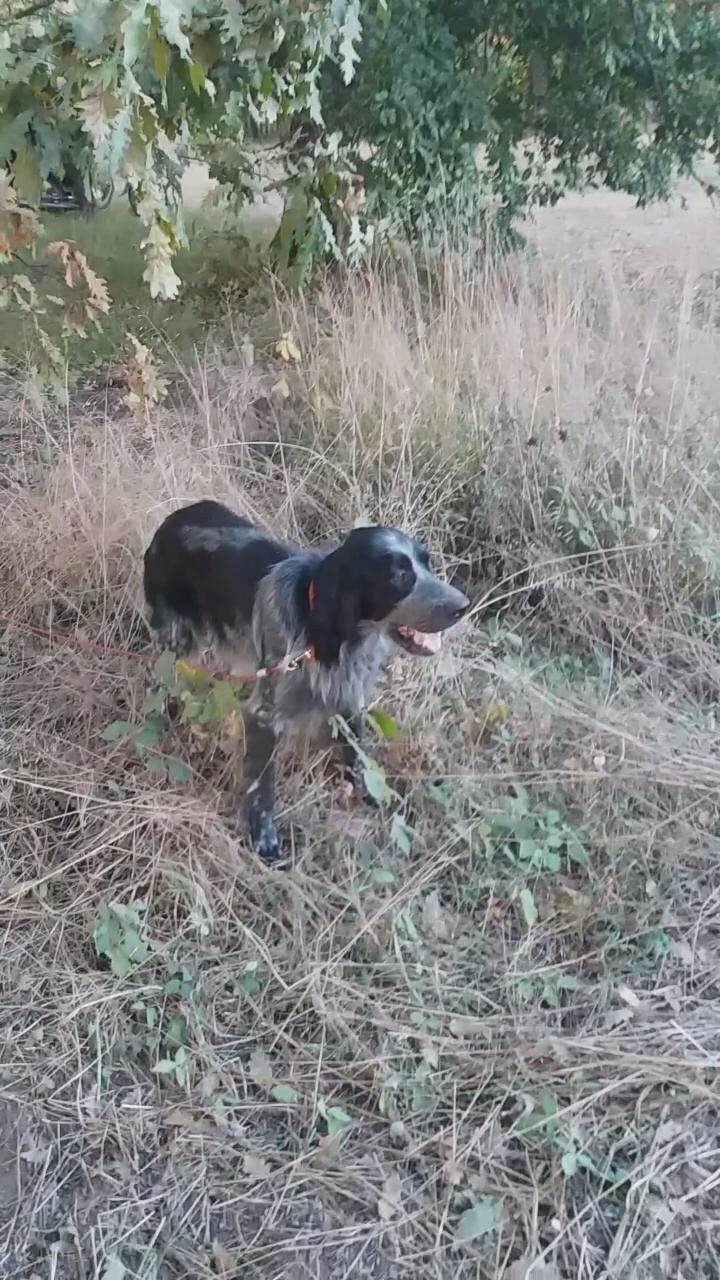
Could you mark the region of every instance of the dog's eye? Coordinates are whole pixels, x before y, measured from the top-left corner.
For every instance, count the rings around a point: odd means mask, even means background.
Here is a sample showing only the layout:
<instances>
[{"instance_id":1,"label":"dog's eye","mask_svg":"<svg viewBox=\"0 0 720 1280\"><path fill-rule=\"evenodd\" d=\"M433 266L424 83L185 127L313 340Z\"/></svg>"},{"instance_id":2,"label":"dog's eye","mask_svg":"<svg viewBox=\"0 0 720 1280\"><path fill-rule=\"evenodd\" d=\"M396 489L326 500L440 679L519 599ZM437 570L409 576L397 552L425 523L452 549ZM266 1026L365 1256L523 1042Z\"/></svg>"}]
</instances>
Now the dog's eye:
<instances>
[{"instance_id":1,"label":"dog's eye","mask_svg":"<svg viewBox=\"0 0 720 1280\"><path fill-rule=\"evenodd\" d=\"M392 583L397 589L406 591L411 589L414 584L416 575L409 557L403 556L398 562L396 561L391 570L390 579Z\"/></svg>"}]
</instances>

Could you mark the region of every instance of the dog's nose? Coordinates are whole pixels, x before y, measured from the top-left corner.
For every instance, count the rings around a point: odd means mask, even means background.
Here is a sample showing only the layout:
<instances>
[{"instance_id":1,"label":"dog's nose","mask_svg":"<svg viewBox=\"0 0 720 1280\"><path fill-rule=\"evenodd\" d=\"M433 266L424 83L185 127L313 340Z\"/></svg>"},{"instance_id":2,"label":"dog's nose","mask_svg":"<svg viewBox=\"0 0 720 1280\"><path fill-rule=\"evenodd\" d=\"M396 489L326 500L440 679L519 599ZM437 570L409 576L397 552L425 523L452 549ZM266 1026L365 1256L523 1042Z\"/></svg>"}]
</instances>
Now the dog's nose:
<instances>
[{"instance_id":1,"label":"dog's nose","mask_svg":"<svg viewBox=\"0 0 720 1280\"><path fill-rule=\"evenodd\" d=\"M449 624L453 624L459 621L463 617L470 607L470 602L469 598L456 588L452 588L452 597L447 606L447 612L449 620Z\"/></svg>"}]
</instances>

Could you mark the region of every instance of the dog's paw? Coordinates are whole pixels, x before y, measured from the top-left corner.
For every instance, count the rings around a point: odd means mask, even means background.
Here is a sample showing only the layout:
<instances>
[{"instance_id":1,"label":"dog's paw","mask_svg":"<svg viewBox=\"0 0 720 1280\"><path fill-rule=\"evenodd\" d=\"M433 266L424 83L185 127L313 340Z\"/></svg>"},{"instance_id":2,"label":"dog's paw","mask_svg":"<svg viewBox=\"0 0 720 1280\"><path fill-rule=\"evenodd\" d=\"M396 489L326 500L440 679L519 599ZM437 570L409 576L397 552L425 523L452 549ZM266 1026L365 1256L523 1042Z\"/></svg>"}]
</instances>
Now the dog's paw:
<instances>
[{"instance_id":1,"label":"dog's paw","mask_svg":"<svg viewBox=\"0 0 720 1280\"><path fill-rule=\"evenodd\" d=\"M256 854L266 862L277 862L283 855L277 831L271 814L263 812L256 812L251 815L250 822L250 832L252 847Z\"/></svg>"}]
</instances>

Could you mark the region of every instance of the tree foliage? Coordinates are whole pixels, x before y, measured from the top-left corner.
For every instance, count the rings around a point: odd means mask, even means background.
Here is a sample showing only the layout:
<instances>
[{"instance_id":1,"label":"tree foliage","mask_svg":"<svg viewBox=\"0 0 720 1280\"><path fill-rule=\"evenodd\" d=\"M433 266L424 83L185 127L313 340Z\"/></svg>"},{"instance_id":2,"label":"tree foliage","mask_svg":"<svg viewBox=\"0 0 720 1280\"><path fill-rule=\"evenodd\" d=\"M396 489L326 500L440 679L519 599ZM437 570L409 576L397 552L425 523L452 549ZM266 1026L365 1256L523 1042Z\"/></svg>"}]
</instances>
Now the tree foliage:
<instances>
[{"instance_id":1,"label":"tree foliage","mask_svg":"<svg viewBox=\"0 0 720 1280\"><path fill-rule=\"evenodd\" d=\"M0 278L0 301L34 311L38 302L20 258L37 244L36 206L43 181L70 160L82 171L128 182L144 228L145 277L152 297L173 299L179 288L173 257L184 236L176 183L168 179L190 149L208 160L239 201L251 199L260 189L257 140L274 140L277 162L274 182L285 191L285 212L273 246L278 267L301 283L319 256L360 260L376 229L394 225L413 231L451 219L471 223L488 210L506 228L529 204L554 201L566 188L601 182L631 192L641 201L668 194L676 172L691 173L699 150L719 151L720 21L718 6L703 0L462 0L34 0L0 0L0 164L12 177L0 186L0 256L19 270ZM83 288L82 300L51 289L46 307L60 308L70 328L103 312L108 297L82 267L80 250L55 243L54 256L66 289Z\"/></svg>"},{"instance_id":2,"label":"tree foliage","mask_svg":"<svg viewBox=\"0 0 720 1280\"><path fill-rule=\"evenodd\" d=\"M10 165L17 197L36 206L43 179L62 170L65 157L102 178L122 176L132 187L137 210L145 225L145 275L152 297L174 298L179 284L172 260L184 233L171 186L160 179L161 162L178 163L178 149L189 144L204 150L226 138L244 146L257 132L305 118L322 127L318 82L324 62L333 59L344 82L353 76L359 32L359 0L118 0L62 0L24 4L19 0L0 0L0 164ZM337 147L315 141L315 169L328 169L338 155ZM294 234L299 245L312 228L305 226ZM307 222L318 211L306 200ZM322 230L330 248L333 238L327 225Z\"/></svg>"},{"instance_id":3,"label":"tree foliage","mask_svg":"<svg viewBox=\"0 0 720 1280\"><path fill-rule=\"evenodd\" d=\"M668 195L678 172L691 175L698 153L707 148L717 158L720 145L720 6L696 0L475 0L390 0L387 12L369 13L365 21L357 75L348 87L327 67L320 92L325 114L340 131L364 178L370 214L411 228L464 217L468 222L487 209L505 226L532 204L554 202L566 189L601 184L631 193L641 202Z\"/></svg>"}]
</instances>

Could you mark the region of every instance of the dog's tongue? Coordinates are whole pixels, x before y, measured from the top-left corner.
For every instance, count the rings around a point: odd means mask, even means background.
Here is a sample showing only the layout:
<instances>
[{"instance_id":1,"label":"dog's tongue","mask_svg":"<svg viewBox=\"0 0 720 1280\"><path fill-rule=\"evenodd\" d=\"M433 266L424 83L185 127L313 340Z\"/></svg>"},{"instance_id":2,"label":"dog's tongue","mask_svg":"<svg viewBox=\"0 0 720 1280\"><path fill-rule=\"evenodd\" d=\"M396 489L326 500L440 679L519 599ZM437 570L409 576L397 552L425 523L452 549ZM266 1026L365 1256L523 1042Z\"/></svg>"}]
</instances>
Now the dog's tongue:
<instances>
[{"instance_id":1,"label":"dog's tongue","mask_svg":"<svg viewBox=\"0 0 720 1280\"><path fill-rule=\"evenodd\" d=\"M442 644L442 633L426 633L409 628L405 630L413 644L418 648L429 654L433 654L440 651Z\"/></svg>"}]
</instances>

